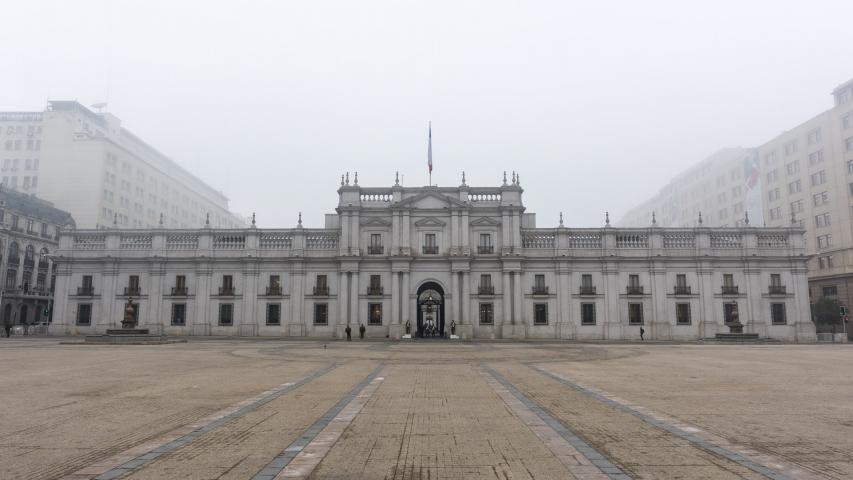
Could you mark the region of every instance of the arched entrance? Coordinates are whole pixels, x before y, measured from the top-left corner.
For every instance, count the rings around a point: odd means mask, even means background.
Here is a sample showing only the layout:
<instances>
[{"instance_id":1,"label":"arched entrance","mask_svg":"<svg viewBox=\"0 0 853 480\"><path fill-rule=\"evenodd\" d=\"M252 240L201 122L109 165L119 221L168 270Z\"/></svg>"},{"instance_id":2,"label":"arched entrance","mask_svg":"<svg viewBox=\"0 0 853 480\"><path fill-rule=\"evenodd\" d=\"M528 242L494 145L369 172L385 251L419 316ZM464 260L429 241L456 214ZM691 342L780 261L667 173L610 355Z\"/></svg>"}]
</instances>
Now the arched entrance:
<instances>
[{"instance_id":1,"label":"arched entrance","mask_svg":"<svg viewBox=\"0 0 853 480\"><path fill-rule=\"evenodd\" d=\"M416 335L419 337L440 337L444 336L445 323L444 300L444 292L442 287L435 282L426 282L417 289L417 330Z\"/></svg>"}]
</instances>

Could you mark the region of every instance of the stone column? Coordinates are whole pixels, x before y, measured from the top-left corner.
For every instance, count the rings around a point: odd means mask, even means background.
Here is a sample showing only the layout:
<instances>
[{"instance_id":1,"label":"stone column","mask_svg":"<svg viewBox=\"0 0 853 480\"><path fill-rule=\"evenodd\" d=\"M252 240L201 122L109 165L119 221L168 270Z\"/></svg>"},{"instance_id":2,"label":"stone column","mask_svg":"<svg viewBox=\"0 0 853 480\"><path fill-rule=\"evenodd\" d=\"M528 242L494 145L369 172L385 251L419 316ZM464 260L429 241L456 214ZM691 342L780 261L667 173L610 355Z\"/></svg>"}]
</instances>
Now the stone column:
<instances>
[{"instance_id":1,"label":"stone column","mask_svg":"<svg viewBox=\"0 0 853 480\"><path fill-rule=\"evenodd\" d=\"M147 290L142 293L147 295L148 298L146 311L141 312L140 325L144 328L149 328L152 333L162 334L165 324L170 323L171 313L163 311L163 300L164 282L166 273L164 264L155 263L150 265L149 274L149 284ZM145 319L144 326L142 321L143 317Z\"/></svg>"},{"instance_id":2,"label":"stone column","mask_svg":"<svg viewBox=\"0 0 853 480\"><path fill-rule=\"evenodd\" d=\"M102 333L109 328L117 328L121 326L120 322L122 318L114 318L118 315L123 315L122 302L116 299L118 272L116 266L112 264L108 264L103 267L100 314L97 319L93 319L93 326L97 323L96 332ZM115 307L116 302L120 304L118 308ZM97 314L93 310L93 315Z\"/></svg>"},{"instance_id":3,"label":"stone column","mask_svg":"<svg viewBox=\"0 0 853 480\"><path fill-rule=\"evenodd\" d=\"M667 312L667 288L669 287L666 283L666 268L662 265L653 265L650 272L651 280L652 309L651 322L649 334L649 339L670 340L672 336L671 321L675 314L675 311Z\"/></svg>"},{"instance_id":4,"label":"stone column","mask_svg":"<svg viewBox=\"0 0 853 480\"><path fill-rule=\"evenodd\" d=\"M471 295L470 291L471 285L470 271L464 271L462 274L462 292L460 302L460 316L457 322L458 327L457 331L460 336L465 335L465 338L470 338L473 334L473 325L476 320L472 317L471 310Z\"/></svg>"},{"instance_id":5,"label":"stone column","mask_svg":"<svg viewBox=\"0 0 853 480\"><path fill-rule=\"evenodd\" d=\"M525 321L526 313L526 309L524 305L523 296L522 275L520 271L513 273L514 278L513 285L513 311L514 324L513 333L516 338L520 336L524 337L526 333L526 328L527 322Z\"/></svg>"},{"instance_id":6,"label":"stone column","mask_svg":"<svg viewBox=\"0 0 853 480\"><path fill-rule=\"evenodd\" d=\"M621 321L619 295L620 291L618 271L612 265L607 265L604 274L605 293L604 291L606 305L604 322L605 320L604 339L623 339L623 328Z\"/></svg>"},{"instance_id":7,"label":"stone column","mask_svg":"<svg viewBox=\"0 0 853 480\"><path fill-rule=\"evenodd\" d=\"M512 293L511 285L510 272L505 270L502 274L503 278L501 295L502 293L502 315L499 324L496 320L496 327L500 328L506 325L512 325L511 297Z\"/></svg>"},{"instance_id":8,"label":"stone column","mask_svg":"<svg viewBox=\"0 0 853 480\"><path fill-rule=\"evenodd\" d=\"M398 339L405 334L405 328L402 324L401 310L400 305L400 277L399 272L391 271L391 318L389 332L392 338Z\"/></svg>"},{"instance_id":9,"label":"stone column","mask_svg":"<svg viewBox=\"0 0 853 480\"><path fill-rule=\"evenodd\" d=\"M399 212L392 211L392 221L390 253L392 255L399 255L400 239L400 225L401 221Z\"/></svg>"},{"instance_id":10,"label":"stone column","mask_svg":"<svg viewBox=\"0 0 853 480\"><path fill-rule=\"evenodd\" d=\"M411 296L413 293L410 288L410 272L406 271L402 272L403 278L402 307L403 311L402 314L402 322L404 325L412 319L411 314ZM412 321L412 331L416 331L416 326Z\"/></svg>"},{"instance_id":11,"label":"stone column","mask_svg":"<svg viewBox=\"0 0 853 480\"><path fill-rule=\"evenodd\" d=\"M709 267L705 267L700 263L697 270L698 284L698 292L701 304L701 308L699 312L699 338L705 338L712 337L721 330L722 324L722 312L716 312L715 308L714 295L718 287L714 282L713 270Z\"/></svg>"},{"instance_id":12,"label":"stone column","mask_svg":"<svg viewBox=\"0 0 853 480\"><path fill-rule=\"evenodd\" d=\"M761 296L768 291L766 285L769 285L769 275L766 284L762 281L764 276L757 265L750 265L748 264L744 266L745 276L746 297L745 301L739 299L740 309L748 310L748 318L744 319L741 312L741 323L744 323L744 332L758 333L760 337L764 337L768 335L769 312L769 304ZM766 304L768 311L766 315L763 312Z\"/></svg>"},{"instance_id":13,"label":"stone column","mask_svg":"<svg viewBox=\"0 0 853 480\"><path fill-rule=\"evenodd\" d=\"M348 322L348 311L349 303L347 294L348 286L348 276L346 272L342 271L340 274L337 296L338 316L338 321L335 330L338 338L346 338L345 331L344 331Z\"/></svg>"},{"instance_id":14,"label":"stone column","mask_svg":"<svg viewBox=\"0 0 853 480\"><path fill-rule=\"evenodd\" d=\"M360 274L357 270L352 272L351 279L351 289L349 295L351 307L350 316L351 314L350 321L353 326L354 331L357 331L361 323L360 300L359 302L360 294L360 284L359 280Z\"/></svg>"},{"instance_id":15,"label":"stone column","mask_svg":"<svg viewBox=\"0 0 853 480\"><path fill-rule=\"evenodd\" d=\"M461 229L461 244L462 250L464 254L468 254L471 248L469 239L470 229L469 214L468 210L462 210Z\"/></svg>"},{"instance_id":16,"label":"stone column","mask_svg":"<svg viewBox=\"0 0 853 480\"><path fill-rule=\"evenodd\" d=\"M451 306L450 311L450 315L445 320L445 327L449 333L450 329L450 322L455 321L458 327L460 323L460 316L459 312L460 308L459 302L460 298L459 289L459 272L455 271L451 268L450 281L450 292L449 298Z\"/></svg>"},{"instance_id":17,"label":"stone column","mask_svg":"<svg viewBox=\"0 0 853 480\"><path fill-rule=\"evenodd\" d=\"M301 263L294 263L291 269L291 311L290 320L287 326L287 336L305 336L306 325L313 321L313 311L309 316L305 311L306 276L305 265Z\"/></svg>"},{"instance_id":18,"label":"stone column","mask_svg":"<svg viewBox=\"0 0 853 480\"><path fill-rule=\"evenodd\" d=\"M558 338L565 339L573 339L575 336L574 329L574 325L571 321L571 294L574 291L571 284L571 272L567 263L561 263L558 265L557 280L557 309L558 307L557 318L559 323L558 334Z\"/></svg>"},{"instance_id":19,"label":"stone column","mask_svg":"<svg viewBox=\"0 0 853 480\"><path fill-rule=\"evenodd\" d=\"M195 301L194 310L195 314L195 318L192 325L192 335L210 335L210 296L212 275L212 271L209 265L204 265L200 265L196 272Z\"/></svg>"},{"instance_id":20,"label":"stone column","mask_svg":"<svg viewBox=\"0 0 853 480\"><path fill-rule=\"evenodd\" d=\"M401 248L406 249L405 252L411 252L412 244L410 233L410 216L409 211L404 211L402 220L403 224L402 229L403 237L401 240ZM409 255L412 253L408 253Z\"/></svg>"},{"instance_id":21,"label":"stone column","mask_svg":"<svg viewBox=\"0 0 853 480\"><path fill-rule=\"evenodd\" d=\"M263 312L261 316L256 307L259 303L257 296L258 292L259 269L257 264L244 265L243 274L243 282L244 282L242 294L242 313L239 319L239 324L238 331L241 336L256 336L259 332L259 322L265 321L258 317L265 316L266 302L261 305L260 311Z\"/></svg>"}]
</instances>

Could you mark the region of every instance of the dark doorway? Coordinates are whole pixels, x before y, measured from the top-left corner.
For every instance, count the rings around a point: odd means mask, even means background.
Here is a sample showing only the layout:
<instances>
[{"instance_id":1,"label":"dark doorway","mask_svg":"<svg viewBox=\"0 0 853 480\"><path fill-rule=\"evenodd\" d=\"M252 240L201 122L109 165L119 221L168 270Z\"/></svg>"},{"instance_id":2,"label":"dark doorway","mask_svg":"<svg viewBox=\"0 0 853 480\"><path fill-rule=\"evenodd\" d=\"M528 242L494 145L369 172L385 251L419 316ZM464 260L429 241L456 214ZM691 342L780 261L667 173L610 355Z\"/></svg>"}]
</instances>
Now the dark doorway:
<instances>
[{"instance_id":1,"label":"dark doorway","mask_svg":"<svg viewBox=\"0 0 853 480\"><path fill-rule=\"evenodd\" d=\"M12 308L13 308L11 304L7 304L4 309L3 317L4 323L8 321L11 322L12 320Z\"/></svg>"},{"instance_id":2,"label":"dark doorway","mask_svg":"<svg viewBox=\"0 0 853 480\"><path fill-rule=\"evenodd\" d=\"M440 338L444 336L445 332L445 325L444 292L441 286L435 282L426 282L419 287L417 291L417 327L416 336L421 337L435 337Z\"/></svg>"},{"instance_id":3,"label":"dark doorway","mask_svg":"<svg viewBox=\"0 0 853 480\"><path fill-rule=\"evenodd\" d=\"M28 309L27 305L22 305L20 309L19 323L23 325L28 323L27 314L28 316Z\"/></svg>"}]
</instances>

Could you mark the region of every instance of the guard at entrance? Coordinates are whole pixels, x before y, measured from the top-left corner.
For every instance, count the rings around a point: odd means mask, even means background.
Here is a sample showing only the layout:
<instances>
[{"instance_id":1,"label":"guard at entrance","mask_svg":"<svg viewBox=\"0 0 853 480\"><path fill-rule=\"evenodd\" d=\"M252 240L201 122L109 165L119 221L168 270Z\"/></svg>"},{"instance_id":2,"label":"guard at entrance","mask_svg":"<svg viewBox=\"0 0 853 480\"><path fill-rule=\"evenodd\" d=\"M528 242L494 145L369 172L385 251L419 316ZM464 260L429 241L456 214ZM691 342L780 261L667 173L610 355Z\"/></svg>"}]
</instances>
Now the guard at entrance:
<instances>
[{"instance_id":1,"label":"guard at entrance","mask_svg":"<svg viewBox=\"0 0 853 480\"><path fill-rule=\"evenodd\" d=\"M366 328L365 328L364 324L361 324L359 328L360 338L360 339L364 339L365 337Z\"/></svg>"},{"instance_id":2,"label":"guard at entrance","mask_svg":"<svg viewBox=\"0 0 853 480\"><path fill-rule=\"evenodd\" d=\"M346 340L349 341L351 341L351 328L348 324L345 329L346 336Z\"/></svg>"}]
</instances>

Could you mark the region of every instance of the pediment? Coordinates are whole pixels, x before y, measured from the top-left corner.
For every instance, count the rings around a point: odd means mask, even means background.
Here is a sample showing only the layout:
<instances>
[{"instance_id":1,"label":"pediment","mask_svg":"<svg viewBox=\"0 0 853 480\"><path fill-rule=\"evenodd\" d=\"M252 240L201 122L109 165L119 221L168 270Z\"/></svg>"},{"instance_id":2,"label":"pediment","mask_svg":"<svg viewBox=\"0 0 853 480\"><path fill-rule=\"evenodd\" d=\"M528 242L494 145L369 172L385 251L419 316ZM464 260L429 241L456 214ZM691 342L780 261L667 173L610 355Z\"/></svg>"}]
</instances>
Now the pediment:
<instances>
[{"instance_id":1,"label":"pediment","mask_svg":"<svg viewBox=\"0 0 853 480\"><path fill-rule=\"evenodd\" d=\"M426 226L439 226L443 227L447 224L443 221L434 217L427 217L414 222L414 225L419 227Z\"/></svg>"},{"instance_id":2,"label":"pediment","mask_svg":"<svg viewBox=\"0 0 853 480\"><path fill-rule=\"evenodd\" d=\"M394 205L395 208L408 208L416 210L419 209L431 210L447 208L451 206L468 208L467 204L457 199L434 192L425 192L403 200Z\"/></svg>"},{"instance_id":3,"label":"pediment","mask_svg":"<svg viewBox=\"0 0 853 480\"><path fill-rule=\"evenodd\" d=\"M387 227L392 225L391 221L381 217L362 217L360 224L362 226Z\"/></svg>"},{"instance_id":4,"label":"pediment","mask_svg":"<svg viewBox=\"0 0 853 480\"><path fill-rule=\"evenodd\" d=\"M488 217L479 217L481 218L474 219L470 221L470 226L499 226L500 222L492 218Z\"/></svg>"}]
</instances>

